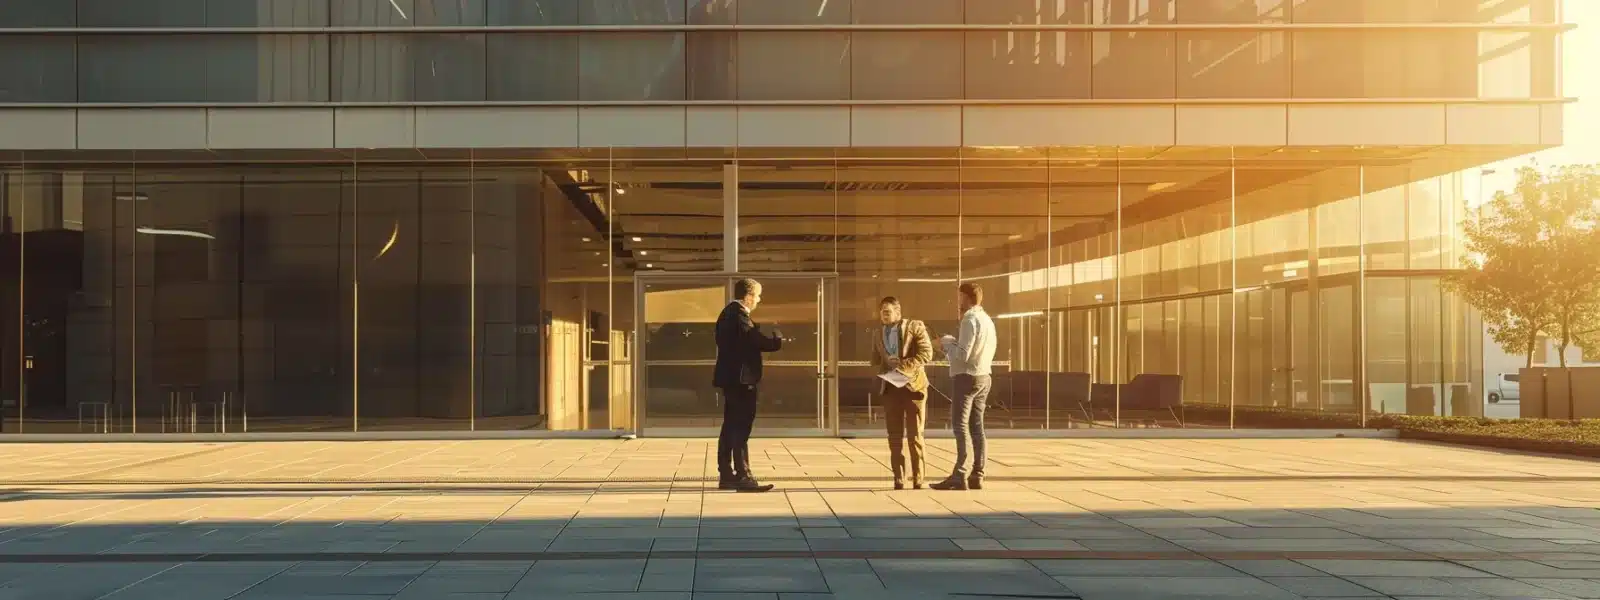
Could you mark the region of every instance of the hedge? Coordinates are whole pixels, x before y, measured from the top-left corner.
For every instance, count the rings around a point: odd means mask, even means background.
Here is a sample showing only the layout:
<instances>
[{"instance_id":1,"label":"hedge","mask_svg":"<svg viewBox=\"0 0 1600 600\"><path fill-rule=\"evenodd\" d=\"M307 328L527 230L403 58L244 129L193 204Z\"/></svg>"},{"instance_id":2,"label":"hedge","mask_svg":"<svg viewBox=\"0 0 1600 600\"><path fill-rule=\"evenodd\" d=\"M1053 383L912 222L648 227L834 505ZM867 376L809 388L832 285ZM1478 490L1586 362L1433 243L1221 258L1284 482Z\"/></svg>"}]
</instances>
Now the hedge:
<instances>
[{"instance_id":1,"label":"hedge","mask_svg":"<svg viewBox=\"0 0 1600 600\"><path fill-rule=\"evenodd\" d=\"M1445 417L1400 415L1369 413L1364 426L1371 429L1396 430L1402 438L1534 452L1577 455L1600 458L1600 419L1577 421L1546 419L1492 419L1477 417ZM1302 429L1358 429L1363 427L1360 413L1328 412L1283 407L1235 406L1232 411L1233 424L1239 428ZM1229 406L1214 404L1188 404L1183 411L1185 422L1189 424L1226 427L1229 423Z\"/></svg>"},{"instance_id":2,"label":"hedge","mask_svg":"<svg viewBox=\"0 0 1600 600\"><path fill-rule=\"evenodd\" d=\"M1384 415L1375 427L1396 429L1402 438L1481 446L1523 451L1575 455L1600 458L1600 419L1578 421L1545 419L1525 419L1505 420L1470 417L1431 417L1396 415Z\"/></svg>"}]
</instances>

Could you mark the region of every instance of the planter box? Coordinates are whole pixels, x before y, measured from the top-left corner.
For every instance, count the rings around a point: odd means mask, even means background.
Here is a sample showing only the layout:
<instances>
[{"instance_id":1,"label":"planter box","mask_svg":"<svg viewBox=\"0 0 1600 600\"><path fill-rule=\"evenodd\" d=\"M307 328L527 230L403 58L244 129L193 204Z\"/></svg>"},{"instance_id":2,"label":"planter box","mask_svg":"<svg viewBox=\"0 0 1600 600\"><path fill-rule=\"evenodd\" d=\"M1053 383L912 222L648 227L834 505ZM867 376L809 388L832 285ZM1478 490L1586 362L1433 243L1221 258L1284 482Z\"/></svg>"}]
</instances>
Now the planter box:
<instances>
[{"instance_id":1,"label":"planter box","mask_svg":"<svg viewBox=\"0 0 1600 600\"><path fill-rule=\"evenodd\" d=\"M1521 399L1520 404L1520 416L1524 418L1579 419L1600 418L1600 367L1579 367L1557 368L1544 367L1540 368L1525 368L1520 370Z\"/></svg>"}]
</instances>

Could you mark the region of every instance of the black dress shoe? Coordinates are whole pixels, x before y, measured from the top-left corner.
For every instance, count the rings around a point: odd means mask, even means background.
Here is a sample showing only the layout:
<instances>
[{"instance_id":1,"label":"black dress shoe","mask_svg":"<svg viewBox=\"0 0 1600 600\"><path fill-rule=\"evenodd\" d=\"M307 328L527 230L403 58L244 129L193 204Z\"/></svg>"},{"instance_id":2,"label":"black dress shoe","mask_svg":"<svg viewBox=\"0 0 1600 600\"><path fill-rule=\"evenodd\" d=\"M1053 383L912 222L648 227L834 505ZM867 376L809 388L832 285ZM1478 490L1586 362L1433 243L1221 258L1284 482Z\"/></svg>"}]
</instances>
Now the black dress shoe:
<instances>
[{"instance_id":1,"label":"black dress shoe","mask_svg":"<svg viewBox=\"0 0 1600 600\"><path fill-rule=\"evenodd\" d=\"M967 479L968 489L975 490L979 490L983 489L981 477L971 477Z\"/></svg>"},{"instance_id":2,"label":"black dress shoe","mask_svg":"<svg viewBox=\"0 0 1600 600\"><path fill-rule=\"evenodd\" d=\"M913 489L916 490L920 490L924 488L924 484L922 483L917 483L913 484Z\"/></svg>"},{"instance_id":3,"label":"black dress shoe","mask_svg":"<svg viewBox=\"0 0 1600 600\"><path fill-rule=\"evenodd\" d=\"M956 491L969 489L967 480L960 478L947 478L946 480L932 484L930 487L935 490L946 491Z\"/></svg>"},{"instance_id":4,"label":"black dress shoe","mask_svg":"<svg viewBox=\"0 0 1600 600\"><path fill-rule=\"evenodd\" d=\"M893 485L894 490L904 490L905 486L904 482L895 482Z\"/></svg>"},{"instance_id":5,"label":"black dress shoe","mask_svg":"<svg viewBox=\"0 0 1600 600\"><path fill-rule=\"evenodd\" d=\"M718 490L732 490L737 489L738 479L726 478L719 478Z\"/></svg>"},{"instance_id":6,"label":"black dress shoe","mask_svg":"<svg viewBox=\"0 0 1600 600\"><path fill-rule=\"evenodd\" d=\"M745 478L736 482L733 489L738 492L745 493L758 493L767 492L773 490L775 486L772 484L763 484L752 478Z\"/></svg>"}]
</instances>

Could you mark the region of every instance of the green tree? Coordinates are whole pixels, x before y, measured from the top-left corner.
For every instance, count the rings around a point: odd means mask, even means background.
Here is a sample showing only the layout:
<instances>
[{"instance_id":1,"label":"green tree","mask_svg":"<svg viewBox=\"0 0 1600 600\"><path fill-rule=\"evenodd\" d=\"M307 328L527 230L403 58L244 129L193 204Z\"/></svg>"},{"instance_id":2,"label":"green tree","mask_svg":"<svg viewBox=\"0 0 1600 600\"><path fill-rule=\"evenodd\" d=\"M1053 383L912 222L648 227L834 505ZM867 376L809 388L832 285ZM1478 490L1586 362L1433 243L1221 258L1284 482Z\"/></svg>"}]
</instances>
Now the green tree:
<instances>
[{"instance_id":1,"label":"green tree","mask_svg":"<svg viewBox=\"0 0 1600 600\"><path fill-rule=\"evenodd\" d=\"M1595 356L1600 336L1600 208L1595 204L1600 197L1600 169L1595 165L1573 165L1558 168L1541 179L1534 209L1542 218L1553 283L1555 313L1551 332L1561 353L1561 366L1566 367L1566 350L1576 345L1589 356Z\"/></svg>"},{"instance_id":2,"label":"green tree","mask_svg":"<svg viewBox=\"0 0 1600 600\"><path fill-rule=\"evenodd\" d=\"M1542 221L1536 212L1523 209L1523 194L1509 195L1502 192L1480 211L1480 219L1467 221L1463 226L1467 254L1462 260L1462 269L1445 282L1469 304L1478 310L1490 336L1503 347L1522 350L1526 365L1530 366L1540 335L1546 332L1555 319L1554 295L1551 289L1552 281L1544 267L1546 248L1541 239ZM1536 171L1526 168L1519 171L1519 191L1537 188L1540 177Z\"/></svg>"},{"instance_id":3,"label":"green tree","mask_svg":"<svg viewBox=\"0 0 1600 600\"><path fill-rule=\"evenodd\" d=\"M1506 348L1520 348L1529 367L1540 335L1548 335L1558 343L1560 366L1566 366L1566 350L1573 345L1590 352L1600 349L1600 210L1595 205L1600 186L1600 171L1594 165L1561 167L1546 174L1532 167L1519 168L1516 194L1498 193L1475 220L1463 224L1468 254L1463 259L1463 270L1448 279L1449 285L1480 313L1492 338Z\"/></svg>"}]
</instances>

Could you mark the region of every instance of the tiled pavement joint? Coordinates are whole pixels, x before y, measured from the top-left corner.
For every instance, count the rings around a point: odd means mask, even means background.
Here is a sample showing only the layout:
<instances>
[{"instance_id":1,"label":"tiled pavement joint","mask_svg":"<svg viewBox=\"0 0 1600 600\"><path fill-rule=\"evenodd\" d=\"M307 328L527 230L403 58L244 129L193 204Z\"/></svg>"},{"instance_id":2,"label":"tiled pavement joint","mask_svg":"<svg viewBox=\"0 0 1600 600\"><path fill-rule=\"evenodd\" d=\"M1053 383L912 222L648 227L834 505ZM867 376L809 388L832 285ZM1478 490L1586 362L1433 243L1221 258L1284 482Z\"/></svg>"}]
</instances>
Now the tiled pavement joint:
<instances>
[{"instance_id":1,"label":"tiled pavement joint","mask_svg":"<svg viewBox=\"0 0 1600 600\"><path fill-rule=\"evenodd\" d=\"M528 440L0 445L0 599L167 600L366 599L790 600L936 598L1218 599L1600 599L1600 462L1469 450L1380 439L1131 439L991 440L987 489L967 492L891 491L882 464L883 440L757 440L751 447L764 479L781 485L775 494L734 494L715 490L709 440ZM930 473L949 469L950 440L930 440Z\"/></svg>"}]
</instances>

